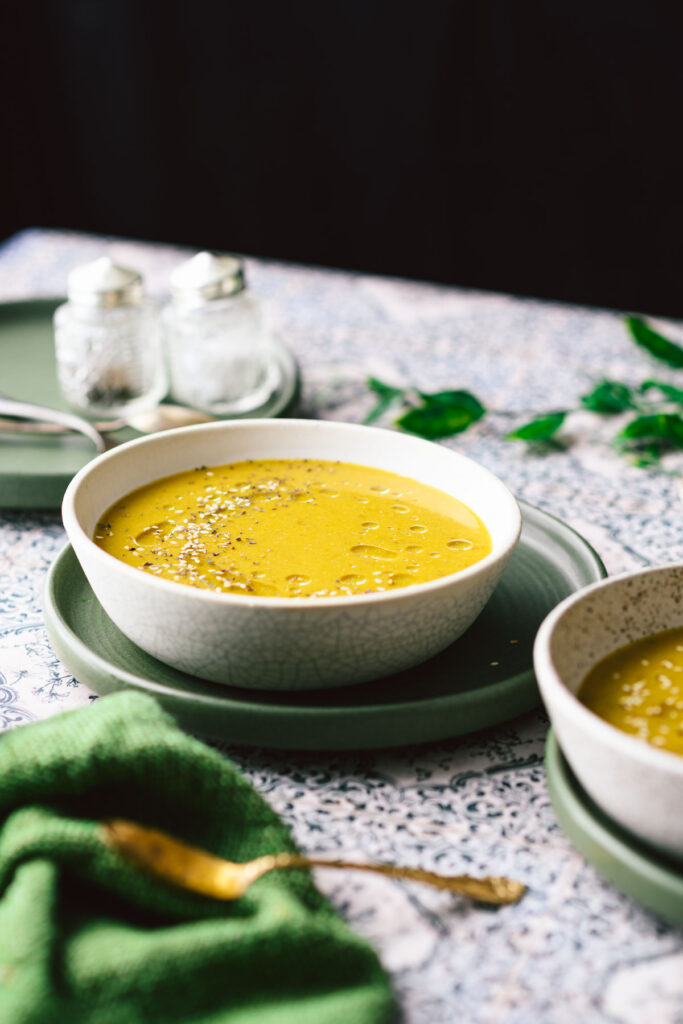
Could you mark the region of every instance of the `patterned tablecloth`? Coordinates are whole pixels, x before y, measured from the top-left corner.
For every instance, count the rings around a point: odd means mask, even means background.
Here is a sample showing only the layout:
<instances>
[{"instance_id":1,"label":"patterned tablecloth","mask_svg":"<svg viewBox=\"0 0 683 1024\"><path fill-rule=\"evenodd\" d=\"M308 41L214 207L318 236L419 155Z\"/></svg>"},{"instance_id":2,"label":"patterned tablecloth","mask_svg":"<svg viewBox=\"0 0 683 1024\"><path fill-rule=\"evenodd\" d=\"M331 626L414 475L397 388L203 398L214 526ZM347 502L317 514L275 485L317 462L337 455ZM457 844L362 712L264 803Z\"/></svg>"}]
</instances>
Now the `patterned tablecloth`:
<instances>
[{"instance_id":1,"label":"patterned tablecloth","mask_svg":"<svg viewBox=\"0 0 683 1024\"><path fill-rule=\"evenodd\" d=\"M354 874L319 873L318 883L350 925L372 941L392 975L408 1024L563 1022L637 1024L683 1022L683 937L604 882L573 848L557 825L547 792L543 763L547 718L539 711L470 738L379 754L296 755L232 748L227 751L290 826L305 852L420 865L446 872L509 874L528 884L529 892L519 905L492 913L432 890ZM567 521L596 547L610 573L683 559L683 508L675 476L634 468L614 454L606 441L615 424L600 424L587 411L571 419L572 447L540 457L504 440L504 433L531 413L574 406L593 380L605 374L636 381L653 372L648 357L628 341L621 317L612 312L248 259L249 283L267 300L274 322L297 356L303 374L302 415L359 422L372 404L364 381L368 374L428 390L470 388L493 412L450 444L491 468L519 496ZM50 649L42 622L40 591L46 570L65 540L58 513L0 513L0 714L3 729L86 703L93 695L64 669ZM54 232L29 230L0 248L0 300L62 294L69 269L104 252L143 271L151 292L164 293L169 272L186 253L180 249ZM679 327L669 324L666 329L681 339Z\"/></svg>"}]
</instances>

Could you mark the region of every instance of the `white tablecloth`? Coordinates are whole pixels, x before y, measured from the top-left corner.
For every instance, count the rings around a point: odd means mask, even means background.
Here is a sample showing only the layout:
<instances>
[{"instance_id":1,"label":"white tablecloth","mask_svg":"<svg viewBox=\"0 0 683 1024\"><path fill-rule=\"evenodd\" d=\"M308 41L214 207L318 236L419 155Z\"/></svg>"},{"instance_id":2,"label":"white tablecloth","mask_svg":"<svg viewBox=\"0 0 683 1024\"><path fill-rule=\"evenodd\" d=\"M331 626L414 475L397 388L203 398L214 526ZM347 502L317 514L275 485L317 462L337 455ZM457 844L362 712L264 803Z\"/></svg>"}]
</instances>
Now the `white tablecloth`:
<instances>
[{"instance_id":1,"label":"white tablecloth","mask_svg":"<svg viewBox=\"0 0 683 1024\"><path fill-rule=\"evenodd\" d=\"M546 788L543 757L547 721L541 710L473 737L381 754L294 755L234 748L226 750L291 827L304 852L418 865L444 872L507 874L527 883L530 890L519 905L491 912L428 889L355 874L318 873L318 883L351 926L371 940L392 975L408 1024L522 1024L679 1023L683 1020L683 933L664 924L603 881L568 842L556 822ZM612 452L607 441L615 426L584 412L569 420L572 447L539 457L503 439L506 431L536 412L574 407L592 381L605 375L636 381L655 374L647 356L628 340L621 317L615 313L457 289L248 259L249 284L267 301L274 322L299 359L303 378L302 415L360 422L373 401L364 383L367 374L427 390L470 388L493 412L450 444L491 468L520 497L564 519L597 549L610 573L683 559L683 511L676 476L635 469ZM73 679L52 653L42 623L40 592L46 570L65 540L58 513L0 512L0 726L8 728L87 703L93 694ZM105 252L143 272L152 293L165 293L169 272L187 252L169 247L33 229L0 247L0 301L63 293L70 268ZM680 340L683 332L670 323L666 328Z\"/></svg>"}]
</instances>

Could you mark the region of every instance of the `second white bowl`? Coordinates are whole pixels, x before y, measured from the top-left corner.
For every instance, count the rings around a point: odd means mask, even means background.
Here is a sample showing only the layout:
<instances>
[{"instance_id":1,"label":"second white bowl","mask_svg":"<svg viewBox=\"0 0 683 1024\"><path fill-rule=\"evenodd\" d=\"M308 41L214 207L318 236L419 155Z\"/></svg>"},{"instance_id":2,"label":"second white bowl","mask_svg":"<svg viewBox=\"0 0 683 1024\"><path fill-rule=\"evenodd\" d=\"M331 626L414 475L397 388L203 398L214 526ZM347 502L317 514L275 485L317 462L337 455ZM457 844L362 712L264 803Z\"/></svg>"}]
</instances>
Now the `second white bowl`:
<instances>
[{"instance_id":1,"label":"second white bowl","mask_svg":"<svg viewBox=\"0 0 683 1024\"><path fill-rule=\"evenodd\" d=\"M534 650L534 666L539 687L563 753L586 792L611 818L651 845L679 857L683 856L683 757L652 746L625 733L600 718L575 696L591 667L615 650L639 639L664 630L683 627L683 566L673 565L610 578L590 586L564 600L544 620L537 635Z\"/></svg>"}]
</instances>

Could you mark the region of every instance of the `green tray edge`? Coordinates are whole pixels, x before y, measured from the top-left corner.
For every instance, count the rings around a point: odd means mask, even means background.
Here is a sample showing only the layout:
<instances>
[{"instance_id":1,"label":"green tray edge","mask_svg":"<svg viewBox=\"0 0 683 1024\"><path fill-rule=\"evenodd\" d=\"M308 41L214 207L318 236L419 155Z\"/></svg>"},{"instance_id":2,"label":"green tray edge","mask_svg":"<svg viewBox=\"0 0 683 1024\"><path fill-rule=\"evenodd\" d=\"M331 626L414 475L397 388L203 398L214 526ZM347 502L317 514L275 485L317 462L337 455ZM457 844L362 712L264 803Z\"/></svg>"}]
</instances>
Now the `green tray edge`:
<instances>
[{"instance_id":1,"label":"green tray edge","mask_svg":"<svg viewBox=\"0 0 683 1024\"><path fill-rule=\"evenodd\" d=\"M65 491L76 472L59 472L49 475L37 476L31 472L6 472L0 469L0 511L59 511ZM65 301L65 296L49 296L0 302L0 331L5 319L40 312L51 319L56 308ZM297 357L292 353L294 363L291 393L286 403L273 418L287 418L297 409L301 396L301 373ZM134 430L127 430L121 440L128 440L140 436ZM83 466L98 455L94 450L90 456L84 455Z\"/></svg>"}]
</instances>

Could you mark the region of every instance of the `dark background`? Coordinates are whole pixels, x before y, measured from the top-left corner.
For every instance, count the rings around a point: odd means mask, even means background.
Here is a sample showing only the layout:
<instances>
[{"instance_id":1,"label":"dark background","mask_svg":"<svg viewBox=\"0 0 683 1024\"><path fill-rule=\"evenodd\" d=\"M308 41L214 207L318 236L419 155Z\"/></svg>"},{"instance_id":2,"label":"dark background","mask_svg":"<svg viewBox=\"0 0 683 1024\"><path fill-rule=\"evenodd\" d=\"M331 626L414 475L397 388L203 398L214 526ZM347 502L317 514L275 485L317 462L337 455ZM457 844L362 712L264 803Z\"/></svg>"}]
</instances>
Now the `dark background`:
<instances>
[{"instance_id":1,"label":"dark background","mask_svg":"<svg viewBox=\"0 0 683 1024\"><path fill-rule=\"evenodd\" d=\"M409 4L371 0L243 0L239 3L180 0L52 0L44 3L8 1L0 12L3 113L0 238L31 224L80 229L678 316L683 314L682 208L683 164L683 41L677 4L646 0L619 3L582 0L416 0Z\"/></svg>"}]
</instances>

